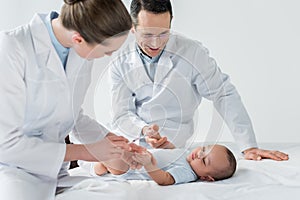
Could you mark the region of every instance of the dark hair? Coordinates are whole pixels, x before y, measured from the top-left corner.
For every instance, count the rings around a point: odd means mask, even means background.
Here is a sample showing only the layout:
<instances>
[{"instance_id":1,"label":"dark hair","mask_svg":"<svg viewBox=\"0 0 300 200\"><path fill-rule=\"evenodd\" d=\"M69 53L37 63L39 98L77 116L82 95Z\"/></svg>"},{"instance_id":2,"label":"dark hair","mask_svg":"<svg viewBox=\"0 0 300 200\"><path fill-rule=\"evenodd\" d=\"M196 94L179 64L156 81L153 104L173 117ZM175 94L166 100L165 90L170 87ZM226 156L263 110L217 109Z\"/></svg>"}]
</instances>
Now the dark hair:
<instances>
[{"instance_id":1,"label":"dark hair","mask_svg":"<svg viewBox=\"0 0 300 200\"><path fill-rule=\"evenodd\" d=\"M126 34L131 28L132 24L130 16L126 8L121 0L64 0L65 4L62 6L60 18L61 18L62 24L66 29L77 31L84 39L88 43L92 44L96 43L98 44L102 42L106 39L113 36Z\"/></svg>"},{"instance_id":2,"label":"dark hair","mask_svg":"<svg viewBox=\"0 0 300 200\"><path fill-rule=\"evenodd\" d=\"M227 147L226 149L226 156L229 163L228 164L223 170L217 171L215 173L213 176L213 177L215 180L216 181L226 179L232 177L236 170L237 162L234 155L233 154Z\"/></svg>"},{"instance_id":3,"label":"dark hair","mask_svg":"<svg viewBox=\"0 0 300 200\"><path fill-rule=\"evenodd\" d=\"M171 13L170 14L171 20L173 16L172 10L172 6L170 0L132 0L130 7L130 12L134 26L137 26L138 24L138 15L141 10L143 10L154 13L155 14L159 14L167 12Z\"/></svg>"}]
</instances>

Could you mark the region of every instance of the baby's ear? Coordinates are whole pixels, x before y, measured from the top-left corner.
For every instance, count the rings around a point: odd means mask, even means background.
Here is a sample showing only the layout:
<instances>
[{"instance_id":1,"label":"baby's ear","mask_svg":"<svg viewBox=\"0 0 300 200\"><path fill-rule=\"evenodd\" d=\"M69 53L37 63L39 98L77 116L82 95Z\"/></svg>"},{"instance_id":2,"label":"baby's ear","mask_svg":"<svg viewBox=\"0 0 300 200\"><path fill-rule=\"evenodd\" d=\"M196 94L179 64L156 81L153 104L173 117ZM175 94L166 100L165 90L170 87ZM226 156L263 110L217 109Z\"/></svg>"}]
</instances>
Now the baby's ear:
<instances>
[{"instance_id":1,"label":"baby's ear","mask_svg":"<svg viewBox=\"0 0 300 200\"><path fill-rule=\"evenodd\" d=\"M209 176L200 176L200 180L205 181L211 182L215 181L214 178L208 175Z\"/></svg>"}]
</instances>

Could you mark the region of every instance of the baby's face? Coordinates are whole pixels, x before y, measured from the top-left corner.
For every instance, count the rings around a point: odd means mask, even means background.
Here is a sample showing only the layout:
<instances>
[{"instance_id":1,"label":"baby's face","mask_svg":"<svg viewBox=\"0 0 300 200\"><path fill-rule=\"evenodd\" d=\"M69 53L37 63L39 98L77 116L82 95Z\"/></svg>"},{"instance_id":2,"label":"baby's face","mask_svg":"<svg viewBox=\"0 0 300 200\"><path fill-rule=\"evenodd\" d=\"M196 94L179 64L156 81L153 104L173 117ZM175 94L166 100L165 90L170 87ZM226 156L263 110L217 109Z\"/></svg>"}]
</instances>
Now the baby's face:
<instances>
[{"instance_id":1,"label":"baby's face","mask_svg":"<svg viewBox=\"0 0 300 200\"><path fill-rule=\"evenodd\" d=\"M198 147L193 150L187 157L187 160L194 171L198 176L200 179L205 180L211 180L206 178L209 177L207 176L213 177L214 173L215 172L229 165L229 162L227 158L226 148L224 146L218 145L212 145L210 146Z\"/></svg>"}]
</instances>

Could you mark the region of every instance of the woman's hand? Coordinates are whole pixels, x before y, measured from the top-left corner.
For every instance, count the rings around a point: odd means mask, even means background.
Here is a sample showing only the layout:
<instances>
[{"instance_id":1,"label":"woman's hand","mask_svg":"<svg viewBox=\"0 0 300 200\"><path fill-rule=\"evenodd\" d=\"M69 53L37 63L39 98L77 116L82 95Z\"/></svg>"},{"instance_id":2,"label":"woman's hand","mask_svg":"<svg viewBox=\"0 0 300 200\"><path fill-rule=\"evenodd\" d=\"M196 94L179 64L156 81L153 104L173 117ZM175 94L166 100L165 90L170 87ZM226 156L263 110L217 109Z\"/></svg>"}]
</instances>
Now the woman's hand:
<instances>
[{"instance_id":1,"label":"woman's hand","mask_svg":"<svg viewBox=\"0 0 300 200\"><path fill-rule=\"evenodd\" d=\"M86 149L89 153L92 161L105 161L115 159L120 159L124 151L131 151L131 147L129 146L128 141L125 137L112 134L109 134L103 139L91 144L88 144L84 145Z\"/></svg>"}]
</instances>

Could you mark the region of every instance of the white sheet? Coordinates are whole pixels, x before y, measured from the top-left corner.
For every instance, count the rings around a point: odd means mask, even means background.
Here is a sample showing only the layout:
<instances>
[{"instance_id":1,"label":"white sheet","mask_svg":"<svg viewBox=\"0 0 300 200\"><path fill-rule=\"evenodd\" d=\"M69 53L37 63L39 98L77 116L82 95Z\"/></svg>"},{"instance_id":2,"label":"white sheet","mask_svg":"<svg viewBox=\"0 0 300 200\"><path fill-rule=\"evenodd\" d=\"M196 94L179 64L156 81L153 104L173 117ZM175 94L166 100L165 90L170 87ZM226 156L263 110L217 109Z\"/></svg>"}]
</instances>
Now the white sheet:
<instances>
[{"instance_id":1,"label":"white sheet","mask_svg":"<svg viewBox=\"0 0 300 200\"><path fill-rule=\"evenodd\" d=\"M147 200L169 200L184 199L219 200L223 199L238 200L266 200L299 199L300 193L300 143L296 144L260 144L261 148L281 150L289 154L290 158L289 161L285 161L279 162L270 160L256 161L243 160L234 144L224 144L235 152L236 157L238 157L238 166L237 171L233 177L226 180L214 182L197 182L185 184L168 186L160 186L152 181L130 180L117 180L98 177L85 180L77 184L63 193L57 196L56 200L80 200L84 199L88 200L119 199L125 199L136 200L140 199ZM73 175L84 175L84 173L79 167L69 171Z\"/></svg>"}]
</instances>

